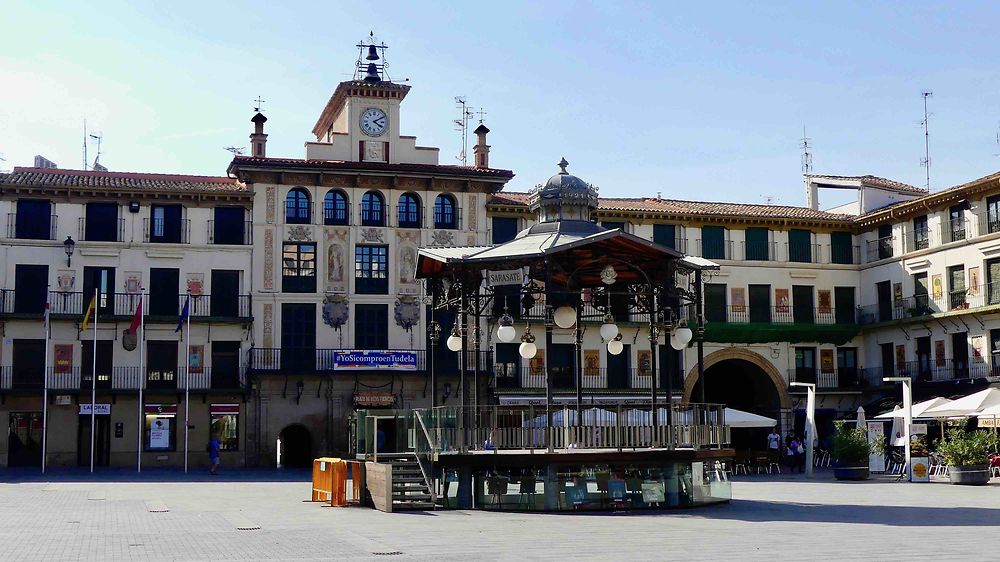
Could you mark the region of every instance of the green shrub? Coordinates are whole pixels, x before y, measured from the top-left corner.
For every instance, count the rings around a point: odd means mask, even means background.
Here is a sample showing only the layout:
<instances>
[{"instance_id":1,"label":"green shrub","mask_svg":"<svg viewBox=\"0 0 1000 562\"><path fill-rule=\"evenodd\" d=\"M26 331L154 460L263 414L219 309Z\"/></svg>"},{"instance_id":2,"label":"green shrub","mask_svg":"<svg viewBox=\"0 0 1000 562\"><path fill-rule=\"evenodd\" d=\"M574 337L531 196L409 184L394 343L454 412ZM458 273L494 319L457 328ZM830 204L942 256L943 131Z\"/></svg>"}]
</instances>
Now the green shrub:
<instances>
[{"instance_id":1,"label":"green shrub","mask_svg":"<svg viewBox=\"0 0 1000 562\"><path fill-rule=\"evenodd\" d=\"M997 436L991 432L983 431L969 431L959 428L950 428L946 434L946 438L937 441L937 449L943 456L949 466L967 466L988 464L990 455L997 450Z\"/></svg>"},{"instance_id":2,"label":"green shrub","mask_svg":"<svg viewBox=\"0 0 1000 562\"><path fill-rule=\"evenodd\" d=\"M880 454L884 452L884 442L869 443L867 428L850 427L842 420L835 423L836 432L833 437L833 457L837 463L844 466L861 465L867 466L871 453Z\"/></svg>"}]
</instances>

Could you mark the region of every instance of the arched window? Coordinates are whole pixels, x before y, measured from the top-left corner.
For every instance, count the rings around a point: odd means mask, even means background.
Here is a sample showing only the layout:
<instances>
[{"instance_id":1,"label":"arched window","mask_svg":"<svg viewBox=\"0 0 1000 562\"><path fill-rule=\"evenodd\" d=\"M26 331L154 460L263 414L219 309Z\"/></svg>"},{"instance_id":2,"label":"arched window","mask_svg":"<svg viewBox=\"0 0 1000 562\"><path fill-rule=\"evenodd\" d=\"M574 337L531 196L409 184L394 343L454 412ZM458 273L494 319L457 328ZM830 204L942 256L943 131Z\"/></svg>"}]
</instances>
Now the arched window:
<instances>
[{"instance_id":1,"label":"arched window","mask_svg":"<svg viewBox=\"0 0 1000 562\"><path fill-rule=\"evenodd\" d=\"M404 193L399 199L397 212L398 220L398 226L402 228L418 228L422 227L420 201L418 196L412 193Z\"/></svg>"},{"instance_id":2,"label":"arched window","mask_svg":"<svg viewBox=\"0 0 1000 562\"><path fill-rule=\"evenodd\" d=\"M324 198L324 224L329 225L349 225L348 201L347 196L343 191L337 190L329 190Z\"/></svg>"},{"instance_id":3,"label":"arched window","mask_svg":"<svg viewBox=\"0 0 1000 562\"><path fill-rule=\"evenodd\" d=\"M361 203L361 217L363 226L385 226L385 207L383 195L376 191L369 191L364 194Z\"/></svg>"},{"instance_id":4,"label":"arched window","mask_svg":"<svg viewBox=\"0 0 1000 562\"><path fill-rule=\"evenodd\" d=\"M435 228L446 229L454 229L458 228L458 212L456 203L454 197L449 194L441 194L436 197L434 209L434 218Z\"/></svg>"},{"instance_id":5,"label":"arched window","mask_svg":"<svg viewBox=\"0 0 1000 562\"><path fill-rule=\"evenodd\" d=\"M309 224L311 220L310 198L308 192L303 188L294 188L288 192L286 199L286 223L293 224Z\"/></svg>"}]
</instances>

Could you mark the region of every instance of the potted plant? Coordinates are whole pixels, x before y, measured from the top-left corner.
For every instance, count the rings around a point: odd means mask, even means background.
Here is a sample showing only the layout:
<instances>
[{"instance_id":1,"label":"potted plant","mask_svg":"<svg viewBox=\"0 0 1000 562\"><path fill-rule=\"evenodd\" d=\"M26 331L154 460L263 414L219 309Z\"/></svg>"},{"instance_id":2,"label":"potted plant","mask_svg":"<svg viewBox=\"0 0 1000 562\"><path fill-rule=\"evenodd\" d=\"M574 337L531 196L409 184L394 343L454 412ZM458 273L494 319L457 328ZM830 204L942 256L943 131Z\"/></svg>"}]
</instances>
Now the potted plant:
<instances>
[{"instance_id":1,"label":"potted plant","mask_svg":"<svg viewBox=\"0 0 1000 562\"><path fill-rule=\"evenodd\" d=\"M952 428L947 433L946 439L937 440L937 449L942 455L949 468L950 479L953 484L974 485L983 485L988 483L990 478L989 457L997 448L997 437L993 433L981 431L970 431L959 428Z\"/></svg>"},{"instance_id":2,"label":"potted plant","mask_svg":"<svg viewBox=\"0 0 1000 562\"><path fill-rule=\"evenodd\" d=\"M884 449L884 444L877 441L871 444L868 439L868 434L866 428L852 427L843 421L835 422L836 431L833 437L834 477L839 480L865 480L869 478L869 456L873 453L881 453Z\"/></svg>"}]
</instances>

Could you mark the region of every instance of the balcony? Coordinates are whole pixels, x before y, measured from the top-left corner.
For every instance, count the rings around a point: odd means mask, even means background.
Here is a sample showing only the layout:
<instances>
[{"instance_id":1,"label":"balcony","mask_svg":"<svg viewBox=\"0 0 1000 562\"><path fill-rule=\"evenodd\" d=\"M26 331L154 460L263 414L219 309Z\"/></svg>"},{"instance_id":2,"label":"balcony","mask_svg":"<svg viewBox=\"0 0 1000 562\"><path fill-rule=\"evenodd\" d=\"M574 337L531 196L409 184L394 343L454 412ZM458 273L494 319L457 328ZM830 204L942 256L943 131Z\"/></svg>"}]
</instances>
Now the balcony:
<instances>
[{"instance_id":1,"label":"balcony","mask_svg":"<svg viewBox=\"0 0 1000 562\"><path fill-rule=\"evenodd\" d=\"M863 369L863 378L869 386L885 385L882 378L886 377L909 376L916 382L923 383L954 382L1000 376L1000 364L992 366L984 361L979 363L963 360L946 359L939 362L930 358L924 361L913 361L900 364L890 369L879 367Z\"/></svg>"},{"instance_id":2,"label":"balcony","mask_svg":"<svg viewBox=\"0 0 1000 562\"><path fill-rule=\"evenodd\" d=\"M78 240L85 241L114 242L125 242L125 219L119 218L114 221L98 221L92 220L89 225L86 217L80 217L78 220Z\"/></svg>"},{"instance_id":3,"label":"balcony","mask_svg":"<svg viewBox=\"0 0 1000 562\"><path fill-rule=\"evenodd\" d=\"M706 303L705 310L707 323L726 323L739 324L754 323L777 324L855 324L855 319L853 313L846 318L842 310L838 321L838 314L834 308L820 307L772 306L738 305L716 306Z\"/></svg>"},{"instance_id":4,"label":"balcony","mask_svg":"<svg viewBox=\"0 0 1000 562\"><path fill-rule=\"evenodd\" d=\"M218 295L213 299L212 295L192 295L189 311L192 321L208 320L219 321L227 320L232 321L238 320L245 321L252 318L251 295ZM70 292L52 291L49 295L50 313L54 320L61 317L71 319L82 318L91 295L85 295L81 292ZM137 293L116 293L102 296L98 306L98 314L103 318L124 319L133 317L141 296ZM188 294L178 294L175 300L172 294L169 298L172 306L161 308L158 312L155 300L159 300L156 295L147 295L146 322L169 321L176 323ZM4 289L0 293L0 313L9 314L13 312L14 290ZM43 310L37 312L28 316L42 317Z\"/></svg>"},{"instance_id":5,"label":"balcony","mask_svg":"<svg viewBox=\"0 0 1000 562\"><path fill-rule=\"evenodd\" d=\"M871 240L866 243L866 250L867 262L869 263L885 259L893 258L893 236L887 236L875 240Z\"/></svg>"},{"instance_id":6,"label":"balcony","mask_svg":"<svg viewBox=\"0 0 1000 562\"><path fill-rule=\"evenodd\" d=\"M462 229L462 215L460 207L454 207L453 211L451 212L444 211L438 208L435 208L434 213L434 229Z\"/></svg>"},{"instance_id":7,"label":"balcony","mask_svg":"<svg viewBox=\"0 0 1000 562\"><path fill-rule=\"evenodd\" d=\"M359 352L363 350L323 348L250 348L248 352L248 368L256 373L267 374L290 374L335 373L349 376L355 373L410 373L426 375L429 368L426 350L371 350L387 356L395 354L416 356L414 366L407 365L402 361L380 365L374 361L370 367L356 364L338 364L337 353ZM460 371L460 352L440 351L435 356L435 375L457 375ZM480 372L485 375L492 375L493 353L489 351L480 351L479 364ZM474 351L468 351L468 372L473 373L475 366Z\"/></svg>"},{"instance_id":8,"label":"balcony","mask_svg":"<svg viewBox=\"0 0 1000 562\"><path fill-rule=\"evenodd\" d=\"M207 223L207 238L208 244L231 245L252 245L252 221L244 221L242 225L242 232L236 231L238 229L232 229L236 232L230 231L224 231L216 232L215 221L210 219Z\"/></svg>"},{"instance_id":9,"label":"balcony","mask_svg":"<svg viewBox=\"0 0 1000 562\"><path fill-rule=\"evenodd\" d=\"M892 321L902 321L919 318L941 313L971 311L1000 304L1000 282L981 285L944 293L937 300L928 294L910 296L895 302L891 301L859 307L858 320L861 325L868 325Z\"/></svg>"},{"instance_id":10,"label":"balcony","mask_svg":"<svg viewBox=\"0 0 1000 562\"><path fill-rule=\"evenodd\" d=\"M818 342L842 345L855 337L859 331L854 309L837 309L833 307L759 306L736 305L720 306L705 302L705 341L724 343Z\"/></svg>"},{"instance_id":11,"label":"balcony","mask_svg":"<svg viewBox=\"0 0 1000 562\"><path fill-rule=\"evenodd\" d=\"M696 239L696 246L695 251L697 256L712 260L716 259L729 260L733 259L733 242L730 240L708 240Z\"/></svg>"},{"instance_id":12,"label":"balcony","mask_svg":"<svg viewBox=\"0 0 1000 562\"><path fill-rule=\"evenodd\" d=\"M772 242L762 242L744 241L739 244L742 251L742 259L749 261L775 261L777 258L776 247L776 243Z\"/></svg>"},{"instance_id":13,"label":"balcony","mask_svg":"<svg viewBox=\"0 0 1000 562\"><path fill-rule=\"evenodd\" d=\"M152 220L146 217L143 221L143 243L165 243L186 244L190 243L190 219L182 219L175 221Z\"/></svg>"},{"instance_id":14,"label":"balcony","mask_svg":"<svg viewBox=\"0 0 1000 562\"><path fill-rule=\"evenodd\" d=\"M943 221L940 226L940 239L942 244L962 241L973 236L970 221L963 219L958 220L951 220Z\"/></svg>"},{"instance_id":15,"label":"balcony","mask_svg":"<svg viewBox=\"0 0 1000 562\"><path fill-rule=\"evenodd\" d=\"M833 371L827 372L818 371L814 368L805 368L789 369L787 378L790 383L795 382L816 384L817 390L857 390L871 385L865 374L863 369L844 367L839 367Z\"/></svg>"},{"instance_id":16,"label":"balcony","mask_svg":"<svg viewBox=\"0 0 1000 562\"><path fill-rule=\"evenodd\" d=\"M184 366L166 370L147 367L147 376L143 377L139 366L117 366L109 370L98 368L96 390L104 392L130 391L135 393L140 389L153 392L185 390L185 383L189 384L188 390L194 391L242 389L245 385L245 376L241 372L221 369L213 373L209 366L196 371L192 370L187 378ZM91 391L93 370L92 366L67 368L49 367L47 385L49 390L70 393L85 393ZM42 368L28 376L14 376L12 366L2 366L0 370L0 391L42 391L46 382L42 378Z\"/></svg>"},{"instance_id":17,"label":"balcony","mask_svg":"<svg viewBox=\"0 0 1000 562\"><path fill-rule=\"evenodd\" d=\"M931 244L931 233L926 227L918 230L910 230L906 232L904 240L904 252L911 252L929 248Z\"/></svg>"},{"instance_id":18,"label":"balcony","mask_svg":"<svg viewBox=\"0 0 1000 562\"><path fill-rule=\"evenodd\" d=\"M817 264L822 262L821 247L819 244L803 244L785 243L787 261L797 263L812 263Z\"/></svg>"},{"instance_id":19,"label":"balcony","mask_svg":"<svg viewBox=\"0 0 1000 562\"><path fill-rule=\"evenodd\" d=\"M47 217L44 215L39 218L29 213L27 219L39 219L37 220L23 220L19 223L17 220L17 213L8 213L7 234L7 238L18 239L51 240L56 240L57 215L52 214ZM49 218L46 225L45 218Z\"/></svg>"},{"instance_id":20,"label":"balcony","mask_svg":"<svg viewBox=\"0 0 1000 562\"><path fill-rule=\"evenodd\" d=\"M619 390L650 390L652 381L651 373L648 369L630 368L626 369L592 368L584 368L582 374L581 389L586 390L614 391ZM513 363L500 363L494 366L496 388L500 390L542 390L546 388L546 376L543 368L532 368L529 361L521 360ZM575 373L572 365L565 366L550 366L552 384L554 389L563 392L576 389ZM683 389L683 382L678 372L674 377L673 386L674 390ZM661 364L658 368L662 389L665 373Z\"/></svg>"}]
</instances>

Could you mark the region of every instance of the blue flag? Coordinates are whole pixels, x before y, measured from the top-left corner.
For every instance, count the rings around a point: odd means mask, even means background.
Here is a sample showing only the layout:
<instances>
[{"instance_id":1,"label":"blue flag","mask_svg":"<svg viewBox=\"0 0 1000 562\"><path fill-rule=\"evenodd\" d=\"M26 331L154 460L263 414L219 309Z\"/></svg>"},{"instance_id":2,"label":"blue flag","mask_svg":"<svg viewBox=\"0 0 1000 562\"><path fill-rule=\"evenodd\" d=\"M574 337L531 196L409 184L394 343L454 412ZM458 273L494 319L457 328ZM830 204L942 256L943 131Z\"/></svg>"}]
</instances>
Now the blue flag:
<instances>
[{"instance_id":1,"label":"blue flag","mask_svg":"<svg viewBox=\"0 0 1000 562\"><path fill-rule=\"evenodd\" d=\"M188 318L189 314L190 295L188 295L185 301L185 303L180 313L177 326L174 333L180 332L186 319Z\"/></svg>"}]
</instances>

